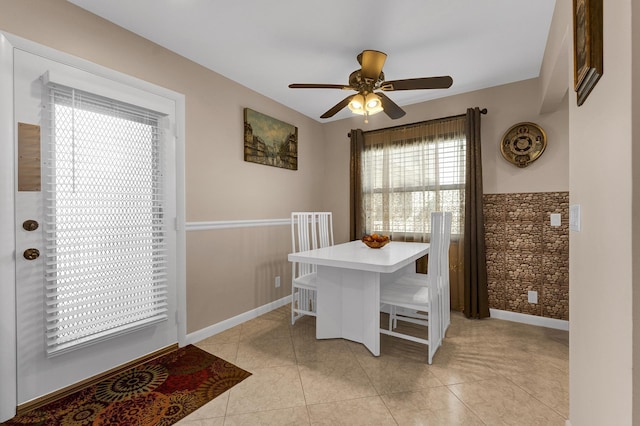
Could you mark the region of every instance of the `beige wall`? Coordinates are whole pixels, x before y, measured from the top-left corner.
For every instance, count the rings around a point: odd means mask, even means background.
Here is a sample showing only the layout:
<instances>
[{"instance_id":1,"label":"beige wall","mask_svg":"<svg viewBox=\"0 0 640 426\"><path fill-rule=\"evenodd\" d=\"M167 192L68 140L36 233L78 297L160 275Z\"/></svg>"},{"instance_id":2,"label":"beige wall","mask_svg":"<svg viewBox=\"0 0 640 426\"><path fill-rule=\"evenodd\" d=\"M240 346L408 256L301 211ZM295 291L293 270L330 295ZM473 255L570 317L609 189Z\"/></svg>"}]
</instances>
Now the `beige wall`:
<instances>
[{"instance_id":1,"label":"beige wall","mask_svg":"<svg viewBox=\"0 0 640 426\"><path fill-rule=\"evenodd\" d=\"M391 120L382 113L370 117L367 125L360 116L325 124L324 128L327 148L325 203L341 220L336 221L336 240L348 239L349 181L349 154L350 146L347 134L352 127L368 130L416 122L465 113L468 107L488 108L488 114L482 116L482 136L483 184L485 193L544 192L565 191L569 189L569 163L568 108L566 97L558 106L558 111L540 114L540 82L538 78L477 91L404 107L408 115L398 120ZM536 122L546 131L548 139L547 149L537 161L522 170L503 159L498 142L512 125L524 121Z\"/></svg>"},{"instance_id":2,"label":"beige wall","mask_svg":"<svg viewBox=\"0 0 640 426\"><path fill-rule=\"evenodd\" d=\"M577 108L575 94L571 93L569 126L570 136L570 203L582 205L582 227L580 232L570 232L570 295L571 317L570 350L570 419L573 425L589 425L612 424L621 425L640 424L640 418L633 419L632 389L633 385L633 312L632 259L638 256L632 240L632 175L639 165L632 163L632 103L631 88L635 86L632 74L631 1L604 0L604 74L584 104ZM568 79L572 85L572 75Z\"/></svg>"},{"instance_id":3,"label":"beige wall","mask_svg":"<svg viewBox=\"0 0 640 426\"><path fill-rule=\"evenodd\" d=\"M632 164L636 165L632 169L632 218L636 218L635 223L632 223L632 257L633 261L632 270L633 281L632 279L633 296L632 300L633 312L632 324L633 328L633 355L632 359L633 367L633 407L633 418L636 424L640 424L640 224L638 220L640 216L640 172L640 146L638 142L640 138L640 84L632 84L632 142ZM631 40L640 40L640 1L634 0L632 4L632 27ZM640 76L640 43L632 43L632 79Z\"/></svg>"}]
</instances>

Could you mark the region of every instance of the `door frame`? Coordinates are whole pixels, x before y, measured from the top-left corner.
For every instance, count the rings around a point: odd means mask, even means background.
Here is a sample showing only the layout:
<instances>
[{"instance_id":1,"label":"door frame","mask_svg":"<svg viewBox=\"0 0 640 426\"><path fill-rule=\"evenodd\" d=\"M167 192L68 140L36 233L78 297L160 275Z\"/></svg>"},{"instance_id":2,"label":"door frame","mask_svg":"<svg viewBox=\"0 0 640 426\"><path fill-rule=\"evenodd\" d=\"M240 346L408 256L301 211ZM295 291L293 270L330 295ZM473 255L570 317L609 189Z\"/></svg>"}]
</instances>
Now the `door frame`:
<instances>
[{"instance_id":1,"label":"door frame","mask_svg":"<svg viewBox=\"0 0 640 426\"><path fill-rule=\"evenodd\" d=\"M0 381L0 422L15 416L17 403L17 353L15 272L17 254L15 244L15 199L14 194L17 172L15 166L15 144L17 124L14 119L14 101L13 96L0 96L0 236L0 307L0 339L3 343L0 347L0 377L7 378ZM176 137L175 147L176 187L176 276L178 345L182 347L186 345L186 261L185 218L185 95L107 68L99 65L8 33L0 31L0 93L13 93L13 57L14 49L22 50L114 80L170 99L175 102L176 126L173 130Z\"/></svg>"}]
</instances>

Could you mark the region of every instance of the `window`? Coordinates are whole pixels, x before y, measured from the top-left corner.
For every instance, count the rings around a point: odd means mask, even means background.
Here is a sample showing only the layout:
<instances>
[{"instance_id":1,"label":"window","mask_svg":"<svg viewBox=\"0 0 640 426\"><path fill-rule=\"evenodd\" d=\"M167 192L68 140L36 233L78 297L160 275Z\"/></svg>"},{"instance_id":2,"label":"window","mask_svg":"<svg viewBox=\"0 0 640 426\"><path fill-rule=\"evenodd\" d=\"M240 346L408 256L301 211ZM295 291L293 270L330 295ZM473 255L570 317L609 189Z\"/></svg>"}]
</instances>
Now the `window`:
<instances>
[{"instance_id":1,"label":"window","mask_svg":"<svg viewBox=\"0 0 640 426\"><path fill-rule=\"evenodd\" d=\"M147 325L167 319L165 196L162 174L163 155L161 147L162 115L146 109L57 84L48 84L49 157L46 163L48 184L45 198L46 218L46 333L48 354L53 355Z\"/></svg>"},{"instance_id":2,"label":"window","mask_svg":"<svg viewBox=\"0 0 640 426\"><path fill-rule=\"evenodd\" d=\"M392 235L399 239L426 240L430 232L430 212L435 211L449 211L453 213L452 234L462 234L464 220L465 172L466 140L464 128L465 118L463 116L422 123L416 125L364 133L364 144L360 158L362 218L365 233L377 232Z\"/></svg>"}]
</instances>

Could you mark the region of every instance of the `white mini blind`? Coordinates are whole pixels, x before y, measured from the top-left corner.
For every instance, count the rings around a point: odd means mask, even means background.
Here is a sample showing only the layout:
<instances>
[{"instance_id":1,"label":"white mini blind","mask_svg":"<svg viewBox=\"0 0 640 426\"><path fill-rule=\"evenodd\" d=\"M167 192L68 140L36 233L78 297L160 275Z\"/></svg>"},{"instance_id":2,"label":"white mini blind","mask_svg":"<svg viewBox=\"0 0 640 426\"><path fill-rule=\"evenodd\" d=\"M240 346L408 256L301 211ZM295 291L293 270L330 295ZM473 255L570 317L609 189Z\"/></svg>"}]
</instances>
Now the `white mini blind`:
<instances>
[{"instance_id":1,"label":"white mini blind","mask_svg":"<svg viewBox=\"0 0 640 426\"><path fill-rule=\"evenodd\" d=\"M366 233L379 232L412 239L426 239L431 232L430 217L432 211L447 211L453 213L452 234L462 233L465 189L466 151L465 116L436 120L401 127L364 132L364 145L361 155L362 214Z\"/></svg>"},{"instance_id":2,"label":"white mini blind","mask_svg":"<svg viewBox=\"0 0 640 426\"><path fill-rule=\"evenodd\" d=\"M49 82L46 86L46 108L48 155L45 161L46 186L45 197L45 244L46 338L47 354L52 356L167 319L167 253L164 202L161 114L140 107Z\"/></svg>"}]
</instances>

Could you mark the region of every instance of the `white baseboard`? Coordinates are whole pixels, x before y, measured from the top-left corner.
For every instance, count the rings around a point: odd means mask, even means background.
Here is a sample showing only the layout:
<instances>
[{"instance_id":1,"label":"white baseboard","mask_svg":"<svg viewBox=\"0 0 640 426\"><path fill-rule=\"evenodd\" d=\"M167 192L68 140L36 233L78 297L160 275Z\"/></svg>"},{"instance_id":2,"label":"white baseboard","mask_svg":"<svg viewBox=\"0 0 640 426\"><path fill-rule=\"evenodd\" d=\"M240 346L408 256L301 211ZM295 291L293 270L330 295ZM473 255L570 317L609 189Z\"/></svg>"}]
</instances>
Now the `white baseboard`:
<instances>
[{"instance_id":1,"label":"white baseboard","mask_svg":"<svg viewBox=\"0 0 640 426\"><path fill-rule=\"evenodd\" d=\"M569 331L569 321L544 317L501 310L494 309L490 309L490 316L493 318L515 322L562 330Z\"/></svg>"},{"instance_id":2,"label":"white baseboard","mask_svg":"<svg viewBox=\"0 0 640 426\"><path fill-rule=\"evenodd\" d=\"M192 344L200 341L250 320L258 317L266 313L291 303L291 294L283 298L259 307L250 311L241 314L192 333L187 334L186 339L186 344Z\"/></svg>"},{"instance_id":3,"label":"white baseboard","mask_svg":"<svg viewBox=\"0 0 640 426\"><path fill-rule=\"evenodd\" d=\"M289 295L283 298L215 324L186 335L186 344L192 344L200 341L250 320L288 304L291 303L291 296ZM492 318L557 329L568 331L570 326L568 321L537 316L494 309L490 309L490 313Z\"/></svg>"}]
</instances>

